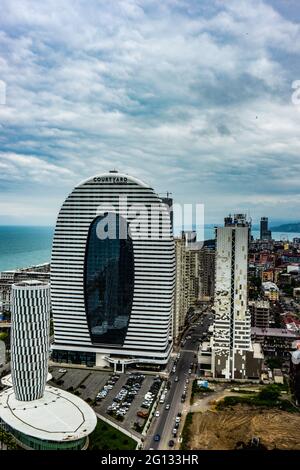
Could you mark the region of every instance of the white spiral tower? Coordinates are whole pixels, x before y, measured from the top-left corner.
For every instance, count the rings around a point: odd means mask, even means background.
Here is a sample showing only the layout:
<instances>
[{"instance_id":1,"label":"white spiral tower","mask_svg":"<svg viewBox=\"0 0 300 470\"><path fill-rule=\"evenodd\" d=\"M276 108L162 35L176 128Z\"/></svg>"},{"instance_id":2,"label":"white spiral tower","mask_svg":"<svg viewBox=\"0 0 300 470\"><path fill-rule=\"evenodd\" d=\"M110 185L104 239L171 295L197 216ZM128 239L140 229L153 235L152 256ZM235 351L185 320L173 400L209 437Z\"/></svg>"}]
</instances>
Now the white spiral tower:
<instances>
[{"instance_id":1,"label":"white spiral tower","mask_svg":"<svg viewBox=\"0 0 300 470\"><path fill-rule=\"evenodd\" d=\"M23 281L12 286L12 339L11 350L12 372L12 380L16 399L22 401L29 401L36 400L42 397L44 393L46 384L48 369L49 333L50 309L50 284L37 281Z\"/></svg>"}]
</instances>

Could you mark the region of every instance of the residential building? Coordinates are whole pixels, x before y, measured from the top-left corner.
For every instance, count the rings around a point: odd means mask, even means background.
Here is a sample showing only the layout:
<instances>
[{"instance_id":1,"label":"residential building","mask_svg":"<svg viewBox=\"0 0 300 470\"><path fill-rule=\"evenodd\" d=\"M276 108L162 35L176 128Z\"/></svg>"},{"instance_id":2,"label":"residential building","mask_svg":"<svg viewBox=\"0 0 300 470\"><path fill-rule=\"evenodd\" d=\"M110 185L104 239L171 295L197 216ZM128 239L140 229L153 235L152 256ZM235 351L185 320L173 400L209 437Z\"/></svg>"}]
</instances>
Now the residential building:
<instances>
[{"instance_id":1,"label":"residential building","mask_svg":"<svg viewBox=\"0 0 300 470\"><path fill-rule=\"evenodd\" d=\"M50 263L46 263L42 264L36 265L30 267L13 270L4 271L0 272L0 311L10 311L12 302L11 301L12 289L12 285L27 279L36 280L44 282L48 282L50 279Z\"/></svg>"},{"instance_id":2,"label":"residential building","mask_svg":"<svg viewBox=\"0 0 300 470\"><path fill-rule=\"evenodd\" d=\"M214 294L215 282L215 251L205 246L199 251L199 296L200 300L207 300L213 298Z\"/></svg>"},{"instance_id":3,"label":"residential building","mask_svg":"<svg viewBox=\"0 0 300 470\"><path fill-rule=\"evenodd\" d=\"M186 297L188 308L189 308L195 305L199 298L199 249L191 248L188 245L186 248L185 261L185 268L186 290Z\"/></svg>"},{"instance_id":4,"label":"residential building","mask_svg":"<svg viewBox=\"0 0 300 470\"><path fill-rule=\"evenodd\" d=\"M255 300L257 301L251 301L248 303L251 314L251 326L256 327L264 328L268 328L270 323L270 305L269 301L259 300Z\"/></svg>"},{"instance_id":5,"label":"residential building","mask_svg":"<svg viewBox=\"0 0 300 470\"><path fill-rule=\"evenodd\" d=\"M279 299L279 290L276 284L272 282L266 282L262 283L263 296L272 302L277 302Z\"/></svg>"},{"instance_id":6,"label":"residential building","mask_svg":"<svg viewBox=\"0 0 300 470\"><path fill-rule=\"evenodd\" d=\"M185 321L188 308L188 297L186 294L187 287L186 276L186 256L185 241L183 237L175 238L175 251L176 267L174 304L173 325L173 338L176 343L184 328Z\"/></svg>"},{"instance_id":7,"label":"residential building","mask_svg":"<svg viewBox=\"0 0 300 470\"><path fill-rule=\"evenodd\" d=\"M266 217L261 217L260 226L260 239L263 240L271 240L272 238L271 232L268 228L268 218Z\"/></svg>"},{"instance_id":8,"label":"residential building","mask_svg":"<svg viewBox=\"0 0 300 470\"><path fill-rule=\"evenodd\" d=\"M216 262L215 295L214 302L215 318L213 344L212 369L214 376L228 379L243 378L247 377L246 365L247 353L251 351L251 320L250 313L247 307L247 283L249 226L244 218L238 217L233 219L230 217L225 219L225 227L217 227L216 232L217 245L216 252Z\"/></svg>"},{"instance_id":9,"label":"residential building","mask_svg":"<svg viewBox=\"0 0 300 470\"><path fill-rule=\"evenodd\" d=\"M264 353L269 356L283 356L287 357L294 341L300 339L300 333L286 328L265 328L251 327L251 334L252 340L261 344L263 349Z\"/></svg>"}]
</instances>

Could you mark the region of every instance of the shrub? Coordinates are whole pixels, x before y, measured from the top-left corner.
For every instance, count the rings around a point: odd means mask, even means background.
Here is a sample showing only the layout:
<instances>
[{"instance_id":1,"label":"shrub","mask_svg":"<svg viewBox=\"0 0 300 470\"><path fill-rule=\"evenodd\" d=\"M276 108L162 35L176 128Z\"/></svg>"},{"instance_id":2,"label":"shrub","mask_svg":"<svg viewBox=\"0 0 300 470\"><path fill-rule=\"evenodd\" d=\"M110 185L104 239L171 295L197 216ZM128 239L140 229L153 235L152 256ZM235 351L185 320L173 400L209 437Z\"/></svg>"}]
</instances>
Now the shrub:
<instances>
[{"instance_id":1,"label":"shrub","mask_svg":"<svg viewBox=\"0 0 300 470\"><path fill-rule=\"evenodd\" d=\"M273 384L265 386L259 393L258 396L259 399L264 400L274 401L278 400L278 399L280 395L280 391L277 385Z\"/></svg>"}]
</instances>

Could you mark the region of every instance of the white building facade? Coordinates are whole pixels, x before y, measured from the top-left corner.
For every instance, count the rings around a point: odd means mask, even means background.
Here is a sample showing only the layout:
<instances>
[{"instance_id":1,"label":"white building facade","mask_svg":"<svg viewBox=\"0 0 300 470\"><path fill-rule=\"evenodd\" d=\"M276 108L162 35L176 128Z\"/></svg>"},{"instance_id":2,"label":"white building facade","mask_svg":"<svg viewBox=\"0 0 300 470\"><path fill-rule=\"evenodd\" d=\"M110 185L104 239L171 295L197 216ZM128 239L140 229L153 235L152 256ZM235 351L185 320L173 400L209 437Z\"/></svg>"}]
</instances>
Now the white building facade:
<instances>
[{"instance_id":1,"label":"white building facade","mask_svg":"<svg viewBox=\"0 0 300 470\"><path fill-rule=\"evenodd\" d=\"M2 384L6 387L0 392L0 428L11 434L18 445L27 450L83 450L88 448L89 442L89 436L96 426L97 418L92 408L80 398L70 393L46 384L47 380L51 379L51 374L48 375L49 332L50 312L50 285L36 280L28 280L12 285L12 326L11 349L11 374L1 379Z\"/></svg>"},{"instance_id":2,"label":"white building facade","mask_svg":"<svg viewBox=\"0 0 300 470\"><path fill-rule=\"evenodd\" d=\"M174 303L173 326L173 334L174 340L176 343L178 339L184 328L185 320L188 308L188 301L186 295L186 276L185 278L186 254L185 241L182 237L180 238L175 238L175 248L176 270L176 279L175 290Z\"/></svg>"},{"instance_id":3,"label":"white building facade","mask_svg":"<svg viewBox=\"0 0 300 470\"><path fill-rule=\"evenodd\" d=\"M50 310L50 284L32 280L31 281L25 281L12 285L12 348L11 352L12 370L12 377L15 389L15 395L17 400L24 401L29 401L41 398L44 392L47 378L48 370L49 332Z\"/></svg>"},{"instance_id":4,"label":"white building facade","mask_svg":"<svg viewBox=\"0 0 300 470\"><path fill-rule=\"evenodd\" d=\"M174 242L169 211L151 187L136 178L115 171L90 178L79 184L66 199L58 215L53 244L51 266L51 295L55 337L52 358L59 362L72 362L90 365L125 364L138 362L161 365L166 364L172 347L172 312L175 278L175 265ZM115 229L105 238L102 229L111 222Z\"/></svg>"},{"instance_id":5,"label":"white building facade","mask_svg":"<svg viewBox=\"0 0 300 470\"><path fill-rule=\"evenodd\" d=\"M228 379L241 378L246 378L247 374L246 369L247 351L251 351L251 317L247 307L247 282L249 226L233 225L217 228L216 239L217 239L216 254L215 295L214 301L215 319L213 341L212 370L214 376Z\"/></svg>"}]
</instances>

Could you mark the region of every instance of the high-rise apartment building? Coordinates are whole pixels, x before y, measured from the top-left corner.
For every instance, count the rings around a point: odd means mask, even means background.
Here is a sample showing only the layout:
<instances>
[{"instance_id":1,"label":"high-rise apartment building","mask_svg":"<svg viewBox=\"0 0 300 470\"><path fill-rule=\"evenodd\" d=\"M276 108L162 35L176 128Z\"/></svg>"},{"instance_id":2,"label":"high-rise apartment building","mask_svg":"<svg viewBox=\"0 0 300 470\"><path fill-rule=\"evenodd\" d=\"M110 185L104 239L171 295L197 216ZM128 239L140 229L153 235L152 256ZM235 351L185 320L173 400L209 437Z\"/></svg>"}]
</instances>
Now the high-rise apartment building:
<instances>
[{"instance_id":1,"label":"high-rise apartment building","mask_svg":"<svg viewBox=\"0 0 300 470\"><path fill-rule=\"evenodd\" d=\"M213 341L212 370L215 377L223 377L227 379L246 378L246 361L247 351L251 351L251 320L249 311L247 307L247 282L249 227L245 219L238 217L229 224L227 219L225 227L216 228L216 267L214 307L215 311L215 319Z\"/></svg>"},{"instance_id":2,"label":"high-rise apartment building","mask_svg":"<svg viewBox=\"0 0 300 470\"><path fill-rule=\"evenodd\" d=\"M268 228L268 217L261 217L260 226L260 240L270 240L272 239L272 235L270 230Z\"/></svg>"},{"instance_id":3,"label":"high-rise apartment building","mask_svg":"<svg viewBox=\"0 0 300 470\"><path fill-rule=\"evenodd\" d=\"M194 249L186 248L186 274L187 290L186 292L188 307L189 308L195 305L199 298L199 249Z\"/></svg>"},{"instance_id":4,"label":"high-rise apartment building","mask_svg":"<svg viewBox=\"0 0 300 470\"><path fill-rule=\"evenodd\" d=\"M176 282L174 303L173 326L173 336L176 343L180 334L183 330L186 320L187 314L190 308L194 306L199 299L199 256L201 244L197 242L197 234L193 231L186 232L182 231L181 236L175 239L176 278Z\"/></svg>"},{"instance_id":5,"label":"high-rise apartment building","mask_svg":"<svg viewBox=\"0 0 300 470\"><path fill-rule=\"evenodd\" d=\"M212 249L206 246L204 246L199 252L199 297L201 300L205 300L213 298L214 294L215 282L215 250Z\"/></svg>"},{"instance_id":6,"label":"high-rise apartment building","mask_svg":"<svg viewBox=\"0 0 300 470\"><path fill-rule=\"evenodd\" d=\"M172 346L172 317L175 276L175 262L174 243L169 209L149 185L131 176L113 171L90 178L77 185L65 201L58 216L53 245L51 265L51 294L54 328L53 359L60 362L72 362L90 365L101 365L114 364L116 369L130 363L138 363L162 365L167 363Z\"/></svg>"},{"instance_id":7,"label":"high-rise apartment building","mask_svg":"<svg viewBox=\"0 0 300 470\"><path fill-rule=\"evenodd\" d=\"M181 237L177 237L179 238L175 238L175 251L176 267L174 304L173 321L173 336L176 343L179 336L182 332L184 327L185 322L186 314L188 310L188 303L186 293L187 288L186 284L186 255L185 240Z\"/></svg>"}]
</instances>

